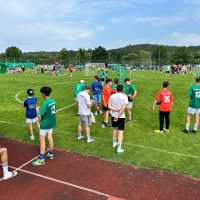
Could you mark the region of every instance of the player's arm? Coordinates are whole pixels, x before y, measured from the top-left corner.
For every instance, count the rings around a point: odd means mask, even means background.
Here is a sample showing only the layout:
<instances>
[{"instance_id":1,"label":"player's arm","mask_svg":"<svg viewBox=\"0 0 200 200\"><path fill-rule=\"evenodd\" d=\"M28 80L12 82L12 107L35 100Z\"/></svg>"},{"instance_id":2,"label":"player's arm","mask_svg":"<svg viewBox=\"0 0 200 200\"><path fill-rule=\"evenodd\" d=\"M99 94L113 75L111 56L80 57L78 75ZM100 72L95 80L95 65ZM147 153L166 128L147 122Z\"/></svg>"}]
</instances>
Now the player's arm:
<instances>
[{"instance_id":1,"label":"player's arm","mask_svg":"<svg viewBox=\"0 0 200 200\"><path fill-rule=\"evenodd\" d=\"M38 116L39 119L43 118L42 117L42 115L43 117L46 112L46 105L43 104L41 108L40 109Z\"/></svg>"},{"instance_id":2,"label":"player's arm","mask_svg":"<svg viewBox=\"0 0 200 200\"><path fill-rule=\"evenodd\" d=\"M155 99L153 103L152 109L155 110L155 107L157 102L160 98L160 93L158 91L158 94L157 94Z\"/></svg>"},{"instance_id":3,"label":"player's arm","mask_svg":"<svg viewBox=\"0 0 200 200\"><path fill-rule=\"evenodd\" d=\"M133 99L135 98L137 94L137 90L135 90L133 94L130 98Z\"/></svg>"},{"instance_id":4,"label":"player's arm","mask_svg":"<svg viewBox=\"0 0 200 200\"><path fill-rule=\"evenodd\" d=\"M102 97L103 105L106 106L107 106L105 100L105 89L103 89L102 92Z\"/></svg>"},{"instance_id":5,"label":"player's arm","mask_svg":"<svg viewBox=\"0 0 200 200\"><path fill-rule=\"evenodd\" d=\"M128 103L124 103L121 109L118 113L118 116L115 118L117 119L121 116L124 111L126 110Z\"/></svg>"},{"instance_id":6,"label":"player's arm","mask_svg":"<svg viewBox=\"0 0 200 200\"><path fill-rule=\"evenodd\" d=\"M24 107L26 107L27 103L25 99L24 103Z\"/></svg>"},{"instance_id":7,"label":"player's arm","mask_svg":"<svg viewBox=\"0 0 200 200\"><path fill-rule=\"evenodd\" d=\"M110 99L109 98L108 108L113 111L118 112L120 110L118 109L114 109L116 108L112 107Z\"/></svg>"}]
</instances>

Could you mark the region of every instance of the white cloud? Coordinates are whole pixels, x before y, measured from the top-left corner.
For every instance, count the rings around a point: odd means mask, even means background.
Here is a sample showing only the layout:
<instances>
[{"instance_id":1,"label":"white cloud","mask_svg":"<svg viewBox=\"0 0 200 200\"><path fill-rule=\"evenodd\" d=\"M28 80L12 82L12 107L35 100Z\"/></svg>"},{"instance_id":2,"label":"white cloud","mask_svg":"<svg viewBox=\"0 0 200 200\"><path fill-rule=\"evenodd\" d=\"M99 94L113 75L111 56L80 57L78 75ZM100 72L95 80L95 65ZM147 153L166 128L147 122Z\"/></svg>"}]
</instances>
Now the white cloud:
<instances>
[{"instance_id":1,"label":"white cloud","mask_svg":"<svg viewBox=\"0 0 200 200\"><path fill-rule=\"evenodd\" d=\"M124 20L122 18L118 17L114 17L110 19L110 22L115 25L120 23Z\"/></svg>"}]
</instances>

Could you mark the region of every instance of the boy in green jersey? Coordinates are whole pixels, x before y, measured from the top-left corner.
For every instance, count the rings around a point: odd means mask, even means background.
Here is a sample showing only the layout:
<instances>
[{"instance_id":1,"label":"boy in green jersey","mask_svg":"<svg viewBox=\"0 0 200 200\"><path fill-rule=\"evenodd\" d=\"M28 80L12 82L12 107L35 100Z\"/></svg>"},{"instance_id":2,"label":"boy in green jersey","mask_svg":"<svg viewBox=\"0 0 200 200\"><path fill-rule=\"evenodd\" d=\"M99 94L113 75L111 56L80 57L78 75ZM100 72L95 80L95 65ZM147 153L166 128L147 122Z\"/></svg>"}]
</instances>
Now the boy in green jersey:
<instances>
[{"instance_id":1,"label":"boy in green jersey","mask_svg":"<svg viewBox=\"0 0 200 200\"><path fill-rule=\"evenodd\" d=\"M119 82L119 78L115 78L114 81L114 85L112 85L112 87L116 92L117 90L117 86Z\"/></svg>"},{"instance_id":2,"label":"boy in green jersey","mask_svg":"<svg viewBox=\"0 0 200 200\"><path fill-rule=\"evenodd\" d=\"M195 121L194 128L191 132L193 133L197 133L199 121L200 105L200 77L197 77L196 80L196 85L193 85L189 90L190 101L189 106L187 111L186 122L186 128L182 131L187 134L190 132L190 119L191 115L195 115L194 116Z\"/></svg>"},{"instance_id":3,"label":"boy in green jersey","mask_svg":"<svg viewBox=\"0 0 200 200\"><path fill-rule=\"evenodd\" d=\"M135 98L137 94L137 92L136 88L133 84L132 85L130 80L131 79L127 78L123 81L126 83L125 94L127 95L128 99L128 104L127 108L128 114L128 120L130 121L132 120L131 115L131 110L133 105L133 101Z\"/></svg>"},{"instance_id":4,"label":"boy in green jersey","mask_svg":"<svg viewBox=\"0 0 200 200\"><path fill-rule=\"evenodd\" d=\"M54 157L53 151L54 147L54 143L52 135L53 134L53 130L56 126L56 104L54 100L50 97L52 90L50 87L42 87L40 90L41 93L44 100L42 107L41 107L39 112L38 117L41 121L40 122L40 155L36 161L32 162L33 165L36 166L45 164L45 155L46 145L45 141L46 135L48 138L49 146L49 150L47 154L47 156L49 159L53 159Z\"/></svg>"},{"instance_id":5,"label":"boy in green jersey","mask_svg":"<svg viewBox=\"0 0 200 200\"><path fill-rule=\"evenodd\" d=\"M75 87L73 91L74 92L74 96L77 103L77 97L80 92L84 91L85 87L84 84L84 80L80 80L79 82Z\"/></svg>"}]
</instances>

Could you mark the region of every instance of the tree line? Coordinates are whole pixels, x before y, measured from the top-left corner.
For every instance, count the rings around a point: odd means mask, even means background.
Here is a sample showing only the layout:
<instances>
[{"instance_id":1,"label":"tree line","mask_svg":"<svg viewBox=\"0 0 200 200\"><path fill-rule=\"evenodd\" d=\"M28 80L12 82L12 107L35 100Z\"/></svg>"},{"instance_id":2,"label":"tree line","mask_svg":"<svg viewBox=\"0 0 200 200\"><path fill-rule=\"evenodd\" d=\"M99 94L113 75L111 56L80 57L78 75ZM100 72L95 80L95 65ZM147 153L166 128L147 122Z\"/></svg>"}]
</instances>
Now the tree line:
<instances>
[{"instance_id":1,"label":"tree line","mask_svg":"<svg viewBox=\"0 0 200 200\"><path fill-rule=\"evenodd\" d=\"M0 62L34 62L37 64L51 64L55 62L59 62L66 65L71 64L75 65L88 63L110 63L135 64L151 64L155 65L178 64L200 64L200 46L192 46L188 47L182 46L181 47L177 46L151 45L153 44L141 44L139 45L130 45L122 48L107 50L103 47L99 46L94 49L88 49L88 50L81 48L78 51L68 50L65 48L58 52L47 52L43 51L37 52L22 52L17 46L8 47L5 52L0 54Z\"/></svg>"}]
</instances>

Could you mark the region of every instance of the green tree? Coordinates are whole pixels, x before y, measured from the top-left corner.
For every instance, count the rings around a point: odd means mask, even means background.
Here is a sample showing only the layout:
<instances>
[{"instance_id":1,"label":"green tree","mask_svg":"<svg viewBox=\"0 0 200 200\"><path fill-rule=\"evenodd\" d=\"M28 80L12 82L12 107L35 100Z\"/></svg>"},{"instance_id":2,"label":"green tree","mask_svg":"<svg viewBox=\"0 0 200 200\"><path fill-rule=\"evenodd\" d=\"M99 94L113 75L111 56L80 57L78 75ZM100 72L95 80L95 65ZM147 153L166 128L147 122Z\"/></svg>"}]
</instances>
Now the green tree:
<instances>
[{"instance_id":1,"label":"green tree","mask_svg":"<svg viewBox=\"0 0 200 200\"><path fill-rule=\"evenodd\" d=\"M107 51L104 47L98 46L100 47L94 48L96 49L92 51L91 57L91 61L95 63L107 63L109 59L109 55Z\"/></svg>"},{"instance_id":2,"label":"green tree","mask_svg":"<svg viewBox=\"0 0 200 200\"><path fill-rule=\"evenodd\" d=\"M69 53L67 49L65 48L63 48L60 52L60 58L62 63L68 63L69 65Z\"/></svg>"},{"instance_id":3,"label":"green tree","mask_svg":"<svg viewBox=\"0 0 200 200\"><path fill-rule=\"evenodd\" d=\"M172 56L172 63L179 64L189 64L193 63L194 59L192 58L194 58L192 53L190 49L186 47L178 47L177 49Z\"/></svg>"},{"instance_id":4,"label":"green tree","mask_svg":"<svg viewBox=\"0 0 200 200\"><path fill-rule=\"evenodd\" d=\"M161 45L159 46L157 46L153 52L152 55L153 63L157 65L164 65L169 63L169 55L165 46Z\"/></svg>"},{"instance_id":5,"label":"green tree","mask_svg":"<svg viewBox=\"0 0 200 200\"><path fill-rule=\"evenodd\" d=\"M5 52L6 58L10 59L14 59L16 61L20 61L20 59L22 55L22 51L18 48L15 46L10 46L12 47L8 47Z\"/></svg>"}]
</instances>

